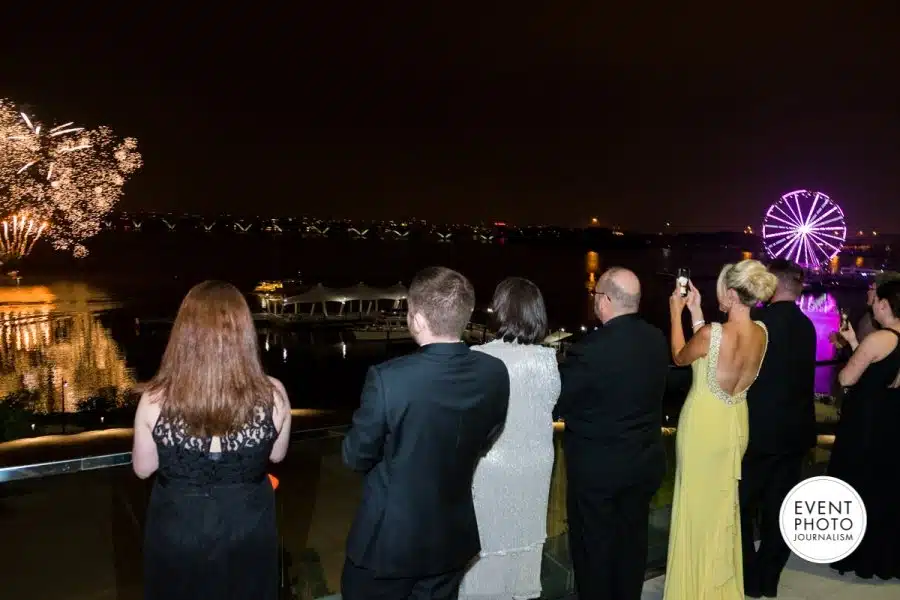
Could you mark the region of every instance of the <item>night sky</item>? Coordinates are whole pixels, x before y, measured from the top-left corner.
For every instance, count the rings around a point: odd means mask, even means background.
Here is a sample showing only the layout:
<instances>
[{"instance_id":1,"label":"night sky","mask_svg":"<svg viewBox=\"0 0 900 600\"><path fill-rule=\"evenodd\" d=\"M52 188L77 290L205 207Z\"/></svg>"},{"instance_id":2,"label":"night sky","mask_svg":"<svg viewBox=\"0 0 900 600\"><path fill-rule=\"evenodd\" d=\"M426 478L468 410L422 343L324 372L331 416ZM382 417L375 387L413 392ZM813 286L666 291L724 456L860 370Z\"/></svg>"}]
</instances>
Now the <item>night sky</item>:
<instances>
[{"instance_id":1,"label":"night sky","mask_svg":"<svg viewBox=\"0 0 900 600\"><path fill-rule=\"evenodd\" d=\"M494 220L581 225L595 215L604 224L654 231L666 220L679 230L736 229L758 224L769 202L798 187L821 190L843 205L850 228L900 232L900 9L897 2L755 2L738 11L728 3L691 2L692 10L667 2L520 2L383 2L203 3L206 8L161 9L154 3L37 3L31 14L3 7L1 93L48 121L111 125L118 134L138 137L146 165L127 186L122 209L380 219L415 216L441 222ZM615 4L600 11L584 6Z\"/></svg>"}]
</instances>

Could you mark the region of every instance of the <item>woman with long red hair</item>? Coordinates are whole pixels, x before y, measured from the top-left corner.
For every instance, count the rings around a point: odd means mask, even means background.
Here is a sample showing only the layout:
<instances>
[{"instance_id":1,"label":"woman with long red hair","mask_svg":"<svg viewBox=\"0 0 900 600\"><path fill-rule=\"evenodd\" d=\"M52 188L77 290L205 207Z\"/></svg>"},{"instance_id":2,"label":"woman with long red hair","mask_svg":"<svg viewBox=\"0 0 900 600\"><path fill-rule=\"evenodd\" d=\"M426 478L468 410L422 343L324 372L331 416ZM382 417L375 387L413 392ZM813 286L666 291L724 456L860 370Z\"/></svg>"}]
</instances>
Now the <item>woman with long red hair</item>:
<instances>
[{"instance_id":1,"label":"woman with long red hair","mask_svg":"<svg viewBox=\"0 0 900 600\"><path fill-rule=\"evenodd\" d=\"M144 547L144 598L173 600L205 598L274 600L277 595L277 538L273 487L266 474L268 463L281 461L287 453L290 431L290 406L282 383L265 375L260 359L256 332L246 300L233 285L209 280L192 288L181 303L159 371L146 387L137 410L134 429L133 470L142 479L158 472L147 513Z\"/></svg>"}]
</instances>

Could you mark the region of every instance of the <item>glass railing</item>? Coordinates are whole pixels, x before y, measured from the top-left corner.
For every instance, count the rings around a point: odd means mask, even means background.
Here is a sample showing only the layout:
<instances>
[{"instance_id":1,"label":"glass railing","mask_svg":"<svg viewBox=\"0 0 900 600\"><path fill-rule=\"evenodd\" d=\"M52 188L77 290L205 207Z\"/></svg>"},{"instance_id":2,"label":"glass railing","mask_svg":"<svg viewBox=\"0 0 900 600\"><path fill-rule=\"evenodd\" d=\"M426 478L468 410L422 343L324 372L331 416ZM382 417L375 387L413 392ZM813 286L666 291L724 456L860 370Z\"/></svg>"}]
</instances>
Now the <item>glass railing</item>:
<instances>
[{"instance_id":1,"label":"glass railing","mask_svg":"<svg viewBox=\"0 0 900 600\"><path fill-rule=\"evenodd\" d=\"M3 598L76 600L81 598L127 600L141 598L141 551L144 521L151 483L137 479L129 467L130 430L112 429L75 435L30 438L0 445L0 526L4 542L0 547L0 587ZM271 470L281 480L276 496L278 504L284 598L316 599L339 593L346 538L361 496L361 478L342 465L340 447L344 430L337 415L321 415L313 428L295 432L288 458ZM559 432L548 506L548 527L542 572L544 598L557 599L572 595L574 587L567 535L565 458ZM675 469L674 443L678 409L673 409L668 426L663 428L668 461L667 477L651 503L647 578L664 572ZM822 474L838 413L835 403L826 397L817 406L821 447L808 455L807 474Z\"/></svg>"},{"instance_id":2,"label":"glass railing","mask_svg":"<svg viewBox=\"0 0 900 600\"><path fill-rule=\"evenodd\" d=\"M20 600L53 598L61 600L92 599L141 599L141 549L144 523L151 483L137 479L131 471L127 452L98 457L0 469L0 528L5 533L0 558L4 597ZM342 466L340 448L343 432L340 428L305 432L293 442L287 460L271 469L281 482L276 493L282 554L281 576L285 598L310 600L338 594L347 535L361 496L361 477ZM556 459L549 493L547 538L542 569L543 598L562 599L573 594L574 582L567 541L565 460L560 435L556 435ZM667 430L664 437L669 458L668 476L651 503L647 578L663 573L665 565L674 476L674 431ZM810 475L820 472L826 455L812 452L807 466Z\"/></svg>"}]
</instances>

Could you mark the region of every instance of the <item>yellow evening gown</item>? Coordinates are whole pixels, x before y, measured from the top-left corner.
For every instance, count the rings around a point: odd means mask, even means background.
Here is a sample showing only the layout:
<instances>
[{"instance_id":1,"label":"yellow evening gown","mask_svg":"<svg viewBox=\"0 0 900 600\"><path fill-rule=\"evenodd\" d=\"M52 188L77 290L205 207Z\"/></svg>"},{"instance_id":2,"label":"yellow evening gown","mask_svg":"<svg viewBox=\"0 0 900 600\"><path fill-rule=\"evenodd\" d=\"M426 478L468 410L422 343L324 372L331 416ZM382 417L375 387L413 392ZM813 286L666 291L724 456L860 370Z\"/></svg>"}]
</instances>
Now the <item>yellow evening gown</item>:
<instances>
[{"instance_id":1,"label":"yellow evening gown","mask_svg":"<svg viewBox=\"0 0 900 600\"><path fill-rule=\"evenodd\" d=\"M710 346L707 355L692 363L693 382L680 415L676 436L677 471L675 480L664 600L744 600L741 532L738 495L741 463L748 441L748 413L745 390L732 396L721 389L716 378L717 364L722 335L722 324L712 323L710 335ZM766 346L768 342L768 333L762 322L756 322L766 334Z\"/></svg>"}]
</instances>

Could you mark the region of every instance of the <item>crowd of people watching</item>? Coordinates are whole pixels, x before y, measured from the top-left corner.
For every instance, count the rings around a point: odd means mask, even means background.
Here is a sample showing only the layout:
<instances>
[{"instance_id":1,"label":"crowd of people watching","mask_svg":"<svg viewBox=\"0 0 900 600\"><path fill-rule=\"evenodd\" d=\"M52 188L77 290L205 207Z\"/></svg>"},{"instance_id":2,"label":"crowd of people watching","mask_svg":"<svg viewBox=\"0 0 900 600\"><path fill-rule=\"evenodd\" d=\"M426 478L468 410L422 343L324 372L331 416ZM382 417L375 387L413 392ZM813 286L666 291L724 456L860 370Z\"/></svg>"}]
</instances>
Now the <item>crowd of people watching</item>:
<instances>
[{"instance_id":1,"label":"crowd of people watching","mask_svg":"<svg viewBox=\"0 0 900 600\"><path fill-rule=\"evenodd\" d=\"M511 277L498 284L490 306L498 324L495 340L472 348L460 340L475 307L475 291L465 275L436 266L419 271L409 287L408 326L419 350L371 367L342 450L344 464L362 474L362 499L348 537L340 592L346 600L415 598L524 599L540 597L550 478L554 463L553 421L563 420L569 545L578 597L593 600L639 600L646 570L649 506L667 471L662 432L662 402L671 363L692 368L693 382L677 422L675 483L665 587L665 600L774 598L790 552L778 529L778 512L785 494L802 479L805 456L817 445L814 394L816 332L796 303L803 289L803 271L789 262L745 260L722 268L715 290L722 321L708 321L693 283L672 291L670 336L640 317L641 284L634 272L614 266L599 278L593 291L594 312L603 325L574 344L563 361L542 343L547 333L547 313L540 289L528 279ZM205 282L191 289L181 305L159 371L144 391L135 417L133 465L138 477L156 476L147 516L144 549L146 599L277 598L277 538L273 487L267 468L287 455L292 420L285 387L262 370L251 313L240 291L225 282ZM900 578L900 513L892 503L892 430L900 418L900 279L884 277L872 287L868 311L859 325L844 327L831 338L852 353L838 375L847 392L828 472L854 485L869 510L868 532L858 550L832 567L864 577Z\"/></svg>"}]
</instances>

